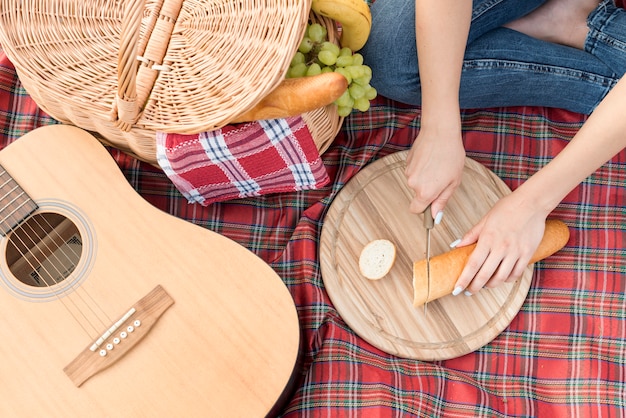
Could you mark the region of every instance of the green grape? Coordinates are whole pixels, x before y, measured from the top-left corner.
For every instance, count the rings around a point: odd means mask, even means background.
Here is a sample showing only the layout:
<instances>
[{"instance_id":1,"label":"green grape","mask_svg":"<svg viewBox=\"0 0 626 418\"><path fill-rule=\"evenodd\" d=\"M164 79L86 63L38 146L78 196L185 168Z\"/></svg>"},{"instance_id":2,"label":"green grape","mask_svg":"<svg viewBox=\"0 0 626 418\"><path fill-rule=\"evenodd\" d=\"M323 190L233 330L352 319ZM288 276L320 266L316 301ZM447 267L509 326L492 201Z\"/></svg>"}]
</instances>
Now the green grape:
<instances>
[{"instance_id":1,"label":"green grape","mask_svg":"<svg viewBox=\"0 0 626 418\"><path fill-rule=\"evenodd\" d=\"M359 53L356 53L352 55L353 59L353 65L357 65L359 66L363 65L363 60L364 60L363 56Z\"/></svg>"},{"instance_id":2,"label":"green grape","mask_svg":"<svg viewBox=\"0 0 626 418\"><path fill-rule=\"evenodd\" d=\"M340 117L344 117L348 116L351 112L352 111L352 107L346 107L338 106L337 110L338 114Z\"/></svg>"},{"instance_id":3,"label":"green grape","mask_svg":"<svg viewBox=\"0 0 626 418\"><path fill-rule=\"evenodd\" d=\"M327 29L325 26L321 25L323 30L323 35L322 40L326 40L328 39L327 36L328 36Z\"/></svg>"},{"instance_id":4,"label":"green grape","mask_svg":"<svg viewBox=\"0 0 626 418\"><path fill-rule=\"evenodd\" d=\"M337 55L332 51L328 50L321 50L318 54L318 58L320 62L328 66L334 65L337 59Z\"/></svg>"},{"instance_id":5,"label":"green grape","mask_svg":"<svg viewBox=\"0 0 626 418\"><path fill-rule=\"evenodd\" d=\"M339 56L352 56L353 54L352 50L350 48L346 47L342 47L340 50L340 52Z\"/></svg>"},{"instance_id":6,"label":"green grape","mask_svg":"<svg viewBox=\"0 0 626 418\"><path fill-rule=\"evenodd\" d=\"M312 76L316 75L321 74L321 68L319 64L317 63L312 63L308 68L306 72L306 76Z\"/></svg>"},{"instance_id":7,"label":"green grape","mask_svg":"<svg viewBox=\"0 0 626 418\"><path fill-rule=\"evenodd\" d=\"M292 59L287 74L288 78L311 76L334 71L343 75L347 79L348 87L334 103L337 107L338 116L346 117L354 110L365 112L370 108L370 101L377 97L377 91L369 84L372 77L371 68L363 64L363 56L346 47L341 48L328 40L326 27L318 23L307 25L304 36L295 55Z\"/></svg>"},{"instance_id":8,"label":"green grape","mask_svg":"<svg viewBox=\"0 0 626 418\"><path fill-rule=\"evenodd\" d=\"M346 89L342 95L337 99L336 98L335 104L340 107L348 107L352 108L354 104L354 100L350 95L349 91Z\"/></svg>"},{"instance_id":9,"label":"green grape","mask_svg":"<svg viewBox=\"0 0 626 418\"><path fill-rule=\"evenodd\" d=\"M327 33L326 28L319 24L320 23L316 23L309 26L307 30L308 37L315 43L320 43L324 41L326 37Z\"/></svg>"},{"instance_id":10,"label":"green grape","mask_svg":"<svg viewBox=\"0 0 626 418\"><path fill-rule=\"evenodd\" d=\"M353 61L353 59L351 55L349 56L339 56L336 61L335 65L338 67L347 67L352 65Z\"/></svg>"},{"instance_id":11,"label":"green grape","mask_svg":"<svg viewBox=\"0 0 626 418\"><path fill-rule=\"evenodd\" d=\"M361 86L357 84L351 84L348 88L350 95L355 101L359 99L365 95L365 89Z\"/></svg>"},{"instance_id":12,"label":"green grape","mask_svg":"<svg viewBox=\"0 0 626 418\"><path fill-rule=\"evenodd\" d=\"M364 112L368 110L370 106L370 101L364 96L354 100L354 108L362 112Z\"/></svg>"},{"instance_id":13,"label":"green grape","mask_svg":"<svg viewBox=\"0 0 626 418\"><path fill-rule=\"evenodd\" d=\"M372 100L377 97L377 92L375 88L369 85L366 87L365 96L368 100Z\"/></svg>"},{"instance_id":14,"label":"green grape","mask_svg":"<svg viewBox=\"0 0 626 418\"><path fill-rule=\"evenodd\" d=\"M304 53L302 54L306 54L310 52L313 48L314 44L312 40L308 37L305 36L302 40L299 46L298 51Z\"/></svg>"},{"instance_id":15,"label":"green grape","mask_svg":"<svg viewBox=\"0 0 626 418\"><path fill-rule=\"evenodd\" d=\"M329 41L326 41L322 43L320 47L320 51L324 51L325 50L333 52L335 56L339 56L340 52L340 48L335 44Z\"/></svg>"},{"instance_id":16,"label":"green grape","mask_svg":"<svg viewBox=\"0 0 626 418\"><path fill-rule=\"evenodd\" d=\"M365 71L362 66L358 65L350 65L344 68L348 71L352 78L354 80L365 76Z\"/></svg>"},{"instance_id":17,"label":"green grape","mask_svg":"<svg viewBox=\"0 0 626 418\"><path fill-rule=\"evenodd\" d=\"M290 64L290 67L292 67L297 64L300 63L304 63L306 58L305 59L305 55L302 52L298 51L294 56Z\"/></svg>"},{"instance_id":18,"label":"green grape","mask_svg":"<svg viewBox=\"0 0 626 418\"><path fill-rule=\"evenodd\" d=\"M349 85L352 83L352 79L348 71L344 68L337 68L336 67L335 72L342 74L346 79Z\"/></svg>"},{"instance_id":19,"label":"green grape","mask_svg":"<svg viewBox=\"0 0 626 418\"><path fill-rule=\"evenodd\" d=\"M364 87L368 86L371 80L371 76L369 76L366 74L361 77L355 78L353 78L353 82Z\"/></svg>"},{"instance_id":20,"label":"green grape","mask_svg":"<svg viewBox=\"0 0 626 418\"><path fill-rule=\"evenodd\" d=\"M302 62L304 63L299 63L290 68L289 72L291 78L296 78L303 77L306 75L307 71L307 67L306 63Z\"/></svg>"}]
</instances>

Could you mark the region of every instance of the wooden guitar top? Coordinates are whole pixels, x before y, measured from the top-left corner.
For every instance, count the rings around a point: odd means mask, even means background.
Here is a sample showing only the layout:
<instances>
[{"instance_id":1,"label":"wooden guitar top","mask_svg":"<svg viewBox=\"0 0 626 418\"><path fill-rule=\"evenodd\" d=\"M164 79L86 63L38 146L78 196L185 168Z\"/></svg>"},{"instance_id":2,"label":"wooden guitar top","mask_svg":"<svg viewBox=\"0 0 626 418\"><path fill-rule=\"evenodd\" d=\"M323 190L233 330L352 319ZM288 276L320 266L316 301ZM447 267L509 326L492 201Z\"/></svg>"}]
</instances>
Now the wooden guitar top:
<instances>
[{"instance_id":1,"label":"wooden guitar top","mask_svg":"<svg viewBox=\"0 0 626 418\"><path fill-rule=\"evenodd\" d=\"M298 316L290 292L273 269L251 251L224 236L162 212L141 198L130 186L107 151L89 133L70 126L53 125L31 131L0 152L2 184L0 248L7 256L0 258L0 314L3 319L0 350L0 374L2 381L0 416L121 417L156 416L203 417L266 416L284 396L296 369L300 334ZM5 223L19 213L19 219Z\"/></svg>"}]
</instances>

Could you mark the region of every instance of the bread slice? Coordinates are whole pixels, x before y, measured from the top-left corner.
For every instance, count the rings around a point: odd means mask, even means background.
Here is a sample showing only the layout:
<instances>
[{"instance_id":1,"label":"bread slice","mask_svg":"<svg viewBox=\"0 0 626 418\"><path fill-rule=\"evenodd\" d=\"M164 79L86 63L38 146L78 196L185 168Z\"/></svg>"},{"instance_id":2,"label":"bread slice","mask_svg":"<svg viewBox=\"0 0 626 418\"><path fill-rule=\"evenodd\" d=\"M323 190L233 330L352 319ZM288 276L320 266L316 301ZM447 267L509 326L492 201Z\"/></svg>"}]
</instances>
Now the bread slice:
<instances>
[{"instance_id":1,"label":"bread slice","mask_svg":"<svg viewBox=\"0 0 626 418\"><path fill-rule=\"evenodd\" d=\"M391 269L396 259L396 247L391 241L384 239L378 239L370 242L362 249L359 259L359 268L362 275L371 280L377 280L386 276Z\"/></svg>"}]
</instances>

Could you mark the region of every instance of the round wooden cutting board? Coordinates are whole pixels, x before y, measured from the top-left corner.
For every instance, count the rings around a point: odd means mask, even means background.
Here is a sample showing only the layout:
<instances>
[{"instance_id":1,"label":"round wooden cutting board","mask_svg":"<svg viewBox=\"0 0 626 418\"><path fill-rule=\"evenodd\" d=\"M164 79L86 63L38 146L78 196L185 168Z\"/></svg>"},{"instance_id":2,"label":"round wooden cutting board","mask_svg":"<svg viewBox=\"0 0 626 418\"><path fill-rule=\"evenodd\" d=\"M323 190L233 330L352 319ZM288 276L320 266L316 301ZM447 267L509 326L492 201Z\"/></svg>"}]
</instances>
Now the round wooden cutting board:
<instances>
[{"instance_id":1,"label":"round wooden cutting board","mask_svg":"<svg viewBox=\"0 0 626 418\"><path fill-rule=\"evenodd\" d=\"M389 155L369 165L355 175L337 195L326 214L321 234L320 255L322 278L331 300L346 323L360 336L371 344L386 352L400 357L431 361L454 358L471 352L488 343L506 328L522 306L529 289L533 272L533 265L529 266L520 280L502 285L494 289L485 289L473 296L445 296L429 303L426 314L422 306L413 307L412 262L426 258L426 232L423 226L423 215L409 212L409 205L413 192L408 188L404 174L407 150ZM431 231L431 257L450 250L449 244L461 236L481 219L500 197L510 193L510 189L492 172L474 160L466 159L462 182L448 203L441 223ZM358 264L359 255L363 247L373 239L386 238L396 244L397 254L395 263L388 275L377 281L368 280L360 274Z\"/></svg>"}]
</instances>

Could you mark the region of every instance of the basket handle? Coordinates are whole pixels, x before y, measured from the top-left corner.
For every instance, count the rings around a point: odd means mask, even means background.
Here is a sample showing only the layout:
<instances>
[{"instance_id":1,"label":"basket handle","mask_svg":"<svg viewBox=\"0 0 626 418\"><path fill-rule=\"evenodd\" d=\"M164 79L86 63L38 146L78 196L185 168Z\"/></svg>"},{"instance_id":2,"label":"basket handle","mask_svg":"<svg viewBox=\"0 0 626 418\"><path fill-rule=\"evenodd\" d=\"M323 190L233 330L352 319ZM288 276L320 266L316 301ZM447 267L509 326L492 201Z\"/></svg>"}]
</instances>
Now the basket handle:
<instances>
[{"instance_id":1,"label":"basket handle","mask_svg":"<svg viewBox=\"0 0 626 418\"><path fill-rule=\"evenodd\" d=\"M129 131L139 118L146 103L160 71L167 69L163 62L175 24L181 10L183 0L160 0L151 14L148 20L146 32L144 39L140 39L140 30L146 2L129 0L127 4L122 25L120 44L118 55L118 85L112 111L112 119L116 126L123 131Z\"/></svg>"}]
</instances>

